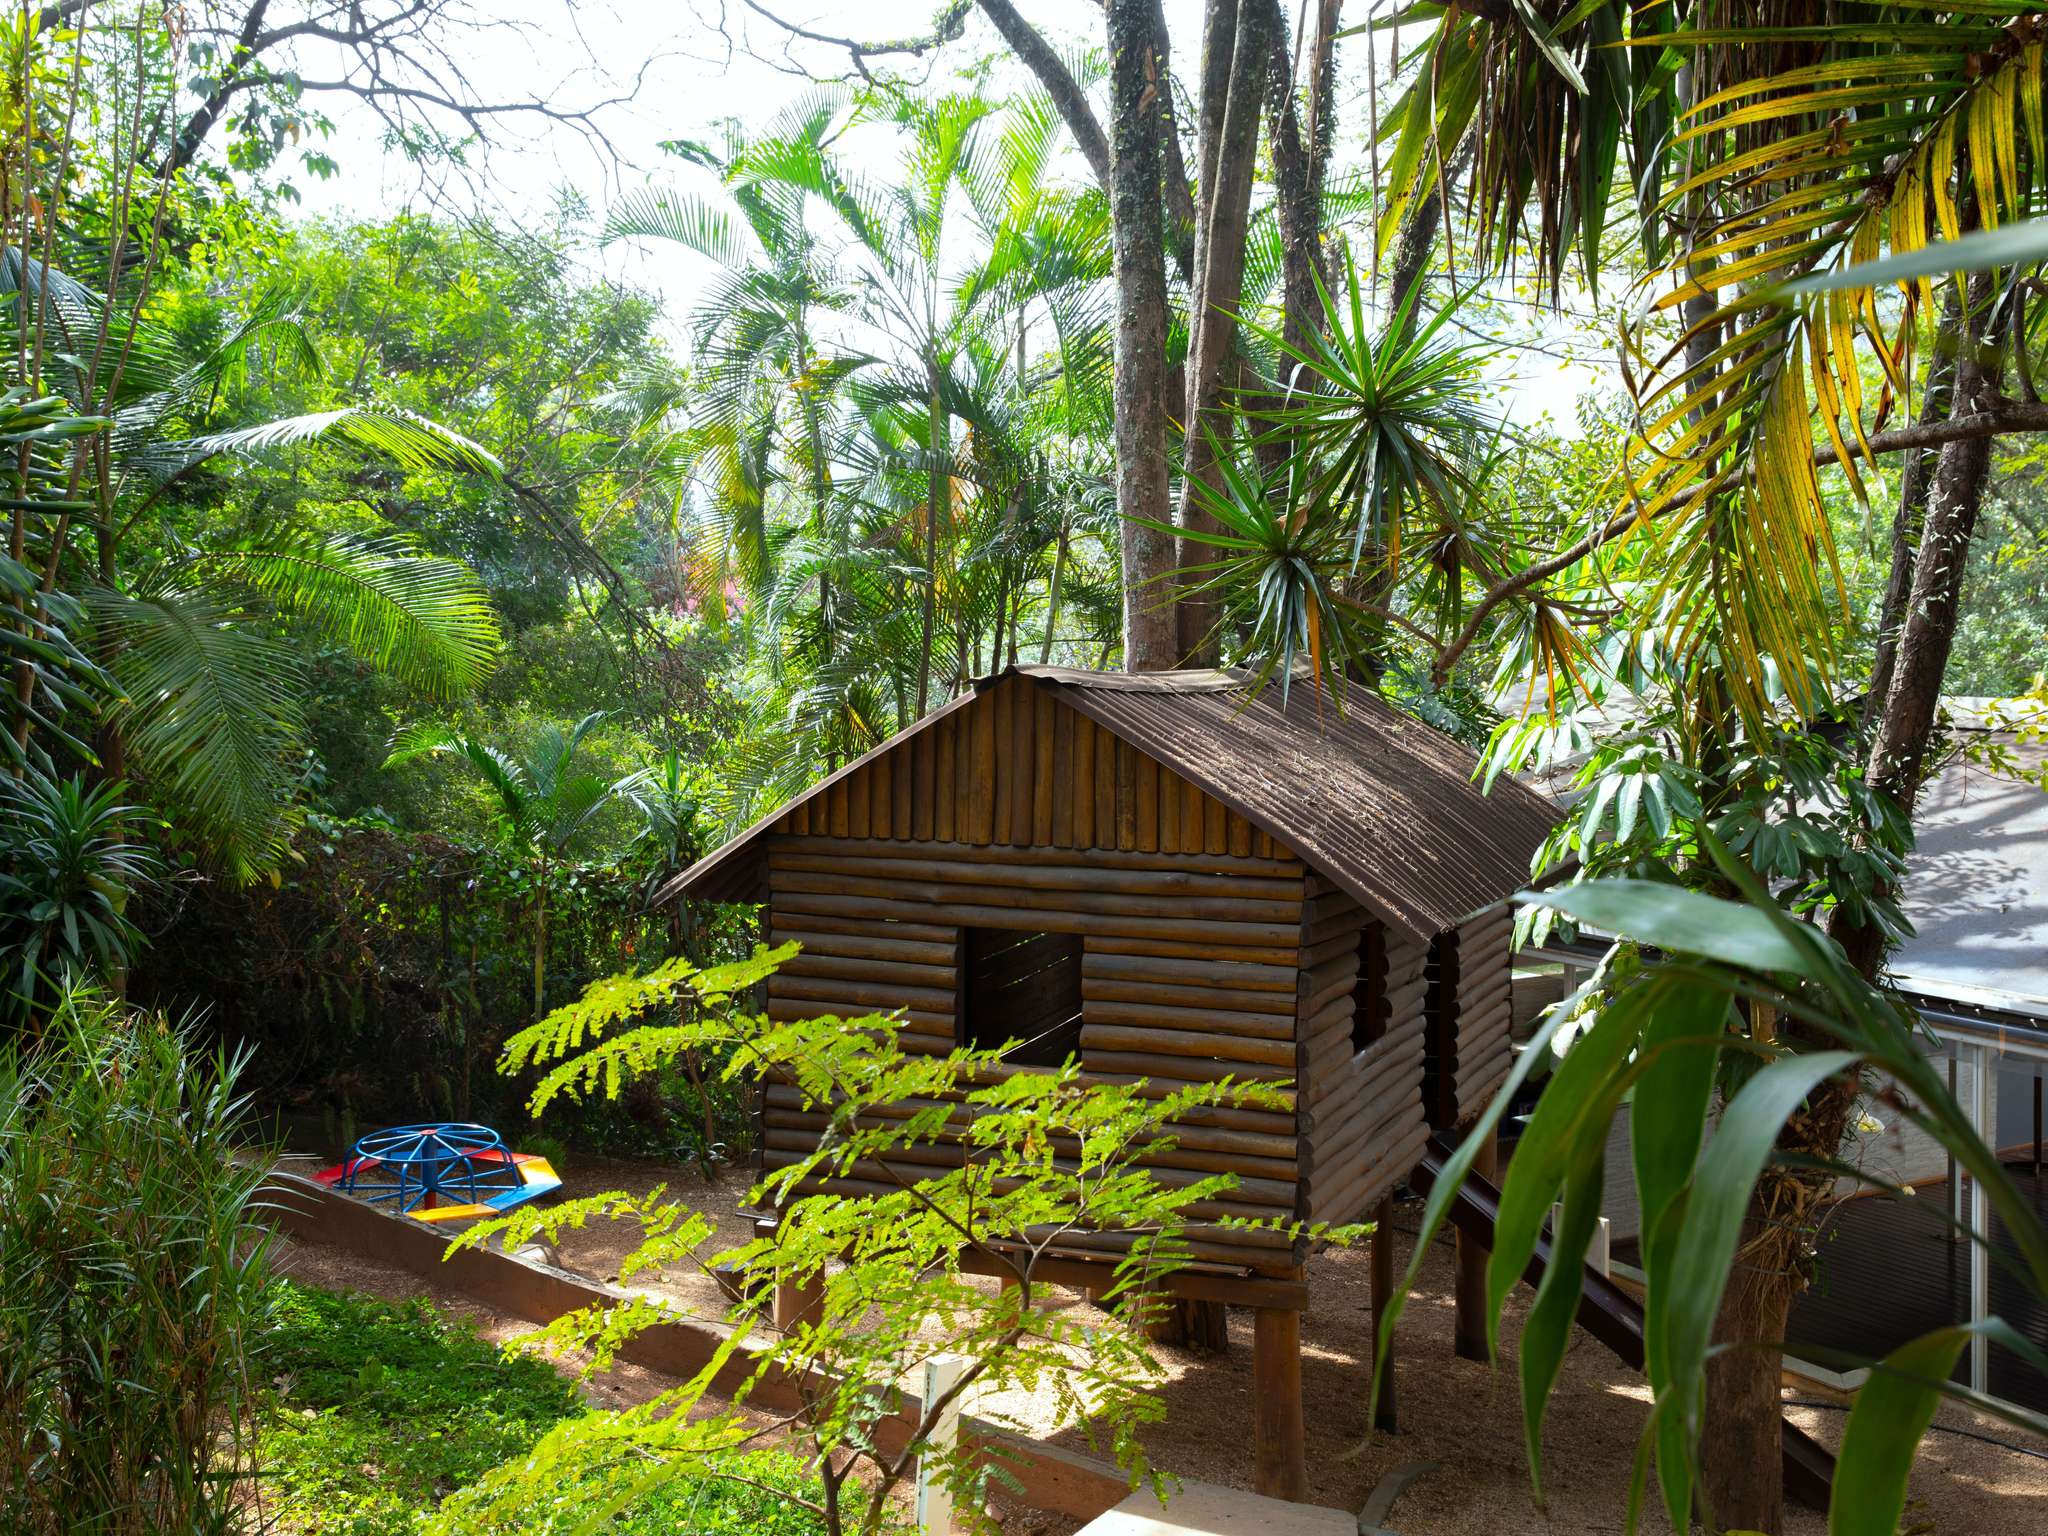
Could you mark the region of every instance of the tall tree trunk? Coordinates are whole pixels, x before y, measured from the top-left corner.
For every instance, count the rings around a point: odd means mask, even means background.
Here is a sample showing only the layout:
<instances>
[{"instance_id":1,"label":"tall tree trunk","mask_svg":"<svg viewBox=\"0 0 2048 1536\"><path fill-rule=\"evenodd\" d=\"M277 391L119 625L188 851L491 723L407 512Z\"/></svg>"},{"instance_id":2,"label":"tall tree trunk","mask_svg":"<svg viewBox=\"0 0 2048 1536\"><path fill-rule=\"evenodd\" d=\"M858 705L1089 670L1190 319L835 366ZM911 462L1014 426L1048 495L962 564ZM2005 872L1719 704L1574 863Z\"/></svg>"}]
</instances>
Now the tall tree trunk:
<instances>
[{"instance_id":1,"label":"tall tree trunk","mask_svg":"<svg viewBox=\"0 0 2048 1536\"><path fill-rule=\"evenodd\" d=\"M1224 406L1226 365L1237 330L1235 312L1241 301L1251 187L1256 160L1264 78L1273 45L1264 30L1270 14L1261 4L1210 0L1205 28L1202 107L1198 161L1201 177L1190 313L1191 344L1188 367L1180 527L1195 533L1220 531L1218 522L1203 510L1197 485L1216 491L1222 482L1220 454L1227 452L1233 422ZM1181 599L1179 649L1186 659L1214 660L1217 611L1213 603L1187 595ZM1210 557L1211 548L1194 538L1182 537L1179 558L1183 572Z\"/></svg>"},{"instance_id":2,"label":"tall tree trunk","mask_svg":"<svg viewBox=\"0 0 2048 1536\"><path fill-rule=\"evenodd\" d=\"M1307 82L1313 117L1308 136L1304 136L1297 107L1297 87L1287 25L1278 0L1244 0L1248 8L1261 10L1270 44L1268 64L1269 99L1268 120L1276 210L1282 242L1283 333L1289 344L1300 347L1323 321L1315 284L1321 275L1321 194L1334 125L1334 39L1327 29L1335 26L1336 6L1320 5L1315 18L1316 36L1308 57L1310 78Z\"/></svg>"},{"instance_id":3,"label":"tall tree trunk","mask_svg":"<svg viewBox=\"0 0 2048 1536\"><path fill-rule=\"evenodd\" d=\"M1157 76L1149 0L1106 0L1112 108L1112 220L1117 311L1113 390L1118 508L1121 520L1125 669L1132 672L1173 667L1179 656L1170 582L1174 558L1167 455L1166 357L1167 301L1164 258L1158 94L1166 85Z\"/></svg>"},{"instance_id":4,"label":"tall tree trunk","mask_svg":"<svg viewBox=\"0 0 2048 1536\"><path fill-rule=\"evenodd\" d=\"M1864 776L1872 788L1888 797L1908 820L1912 817L1961 608L1961 588L1991 463L1993 438L1946 443L1940 450L1926 484L1924 518L1883 697L1869 728ZM1997 395L2003 368L1994 289L1986 273L1970 279L1955 344L1947 408L1952 420L1982 411ZM1874 977L1883 959L1884 935L1838 909L1829 929L1861 971Z\"/></svg>"},{"instance_id":5,"label":"tall tree trunk","mask_svg":"<svg viewBox=\"0 0 2048 1536\"><path fill-rule=\"evenodd\" d=\"M536 1023L544 1016L547 943L547 910L545 869L544 865L540 893L535 899L532 974L532 990L533 1018Z\"/></svg>"},{"instance_id":6,"label":"tall tree trunk","mask_svg":"<svg viewBox=\"0 0 2048 1536\"><path fill-rule=\"evenodd\" d=\"M1874 659L1862 716L1863 736L1867 742L1884 711L1891 684L1925 521L1929 487L1938 451L1916 447L1907 451L1900 472L1899 505L1892 529L1888 578L1881 605ZM1948 284L1936 333L1919 422L1930 426L1951 413L1955 365L1963 334L1961 309L1955 284Z\"/></svg>"},{"instance_id":7,"label":"tall tree trunk","mask_svg":"<svg viewBox=\"0 0 2048 1536\"><path fill-rule=\"evenodd\" d=\"M1734 1346L1709 1356L1706 1367L1706 1431L1702 1439L1701 1496L1713 1530L1781 1531L1784 1507L1780 1389L1781 1359L1775 1347L1757 1348L1757 1341L1782 1341L1792 1292L1778 1261L1782 1248L1778 1232L1763 1226L1753 1213L1716 1321L1715 1342Z\"/></svg>"},{"instance_id":8,"label":"tall tree trunk","mask_svg":"<svg viewBox=\"0 0 2048 1536\"><path fill-rule=\"evenodd\" d=\"M1063 526L1057 537L1055 559L1048 586L1048 608L1046 627L1039 654L1039 662L1042 666L1049 661L1059 619L1065 573L1069 551L1069 534Z\"/></svg>"},{"instance_id":9,"label":"tall tree trunk","mask_svg":"<svg viewBox=\"0 0 2048 1536\"><path fill-rule=\"evenodd\" d=\"M1912 813L1960 612L1961 587L1991 462L1993 438L1948 443L1940 452L1929 487L1926 519L1915 564L1911 591L1884 710L1871 741L1868 776L1872 786L1889 795L1908 816ZM1955 410L1982 409L1995 377L1975 348L1957 363Z\"/></svg>"}]
</instances>

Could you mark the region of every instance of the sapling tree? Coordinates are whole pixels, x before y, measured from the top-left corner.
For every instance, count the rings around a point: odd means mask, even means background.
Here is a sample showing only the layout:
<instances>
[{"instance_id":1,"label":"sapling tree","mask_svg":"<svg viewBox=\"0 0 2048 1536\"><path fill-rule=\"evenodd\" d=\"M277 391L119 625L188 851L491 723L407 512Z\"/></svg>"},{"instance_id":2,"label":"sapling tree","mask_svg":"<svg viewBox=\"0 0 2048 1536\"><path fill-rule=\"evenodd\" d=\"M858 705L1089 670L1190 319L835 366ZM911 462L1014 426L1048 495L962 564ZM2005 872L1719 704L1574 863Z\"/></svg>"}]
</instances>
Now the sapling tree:
<instances>
[{"instance_id":1,"label":"sapling tree","mask_svg":"<svg viewBox=\"0 0 2048 1536\"><path fill-rule=\"evenodd\" d=\"M902 1522L897 1498L921 1462L964 1513L982 1510L992 1485L1015 1486L997 1445L969 1435L949 1444L935 1433L948 1414L1001 1392L1028 1392L1115 1457L1134 1485L1163 1486L1137 1435L1161 1416L1160 1373L1143 1325L1189 1257L1189 1228L1207 1223L1346 1241L1356 1232L1225 1214L1234 1176L1157 1173L1148 1163L1172 1147L1175 1122L1220 1107L1284 1107L1285 1088L1235 1081L1166 1090L1086 1081L1073 1060L1057 1070L1009 1068L1000 1049L913 1050L890 1017L768 1021L738 1001L796 949L791 945L702 971L683 958L601 983L507 1043L504 1071L541 1070L530 1103L537 1116L557 1100L609 1094L691 1052L727 1062L725 1073L791 1090L820 1127L816 1143L763 1174L748 1199L777 1218L750 1242L711 1254L714 1221L656 1191L603 1194L478 1224L458 1244L519 1243L604 1218L639 1221L643 1240L619 1266L622 1281L676 1267L700 1266L737 1283L723 1343L697 1376L645 1404L568 1423L443 1508L438 1530L471 1532L507 1529L594 1530L657 1485L680 1477L746 1478L747 1456L767 1444L790 1444L810 1462L819 1483L815 1499L766 1488L763 1497L798 1498L831 1536L882 1532ZM568 1314L530 1338L535 1347L588 1351L589 1369L604 1369L632 1336L675 1315L667 1305L638 1298ZM1048 1306L1047 1261L1079 1250L1103 1254L1103 1296L1123 1317ZM961 1364L951 1389L918 1399L923 1364L943 1353ZM786 1286L805 1296L803 1313L783 1329L769 1326L773 1293Z\"/></svg>"}]
</instances>

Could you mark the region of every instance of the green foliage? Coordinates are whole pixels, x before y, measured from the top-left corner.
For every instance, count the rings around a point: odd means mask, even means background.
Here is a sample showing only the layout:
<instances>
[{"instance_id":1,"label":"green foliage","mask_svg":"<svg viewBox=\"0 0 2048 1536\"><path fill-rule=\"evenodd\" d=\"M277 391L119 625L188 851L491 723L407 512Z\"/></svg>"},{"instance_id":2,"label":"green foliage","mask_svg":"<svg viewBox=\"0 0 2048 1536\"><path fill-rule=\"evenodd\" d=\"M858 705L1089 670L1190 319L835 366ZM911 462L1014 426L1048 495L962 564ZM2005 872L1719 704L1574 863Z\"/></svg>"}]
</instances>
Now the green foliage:
<instances>
[{"instance_id":1,"label":"green foliage","mask_svg":"<svg viewBox=\"0 0 2048 1536\"><path fill-rule=\"evenodd\" d=\"M235 1481L248 1471L251 1353L267 1320L269 1236L251 1220L267 1164L245 1144L238 1058L200 1053L168 1022L74 987L62 996L38 1043L0 1046L0 1527L27 1536L89 1536L136 1532L225 1533L239 1528L243 1511Z\"/></svg>"},{"instance_id":2,"label":"green foliage","mask_svg":"<svg viewBox=\"0 0 2048 1536\"><path fill-rule=\"evenodd\" d=\"M644 1240L620 1262L621 1280L668 1266L711 1265L743 1275L727 1339L695 1379L641 1406L568 1424L549 1434L525 1463L500 1469L462 1501L464 1521L508 1520L565 1475L584 1496L594 1530L607 1511L662 1485L724 1473L762 1437L737 1410L761 1384L796 1377L809 1383L790 1423L820 1488L802 1499L829 1534L881 1532L890 1522L889 1496L920 1457L966 1510L980 1508L999 1471L932 1437L947 1409L983 1390L1049 1393L1062 1419L1111 1452L1134 1480L1160 1486L1136 1433L1160 1415L1159 1368L1141 1328L1094 1327L1074 1311L1041 1308L1039 1267L1050 1253L1095 1247L1116 1255L1107 1296L1142 1318L1171 1274L1189 1261L1189 1228L1205 1223L1347 1240L1352 1233L1232 1215L1233 1175L1158 1179L1143 1162L1172 1147L1175 1120L1211 1106L1284 1104L1274 1086L1225 1081L1149 1096L1138 1086L1084 1082L1074 1060L1055 1070L1005 1069L1002 1049L911 1054L889 1018L769 1022L735 1005L795 948L790 946L701 971L682 958L604 982L508 1042L506 1070L543 1069L531 1101L536 1114L561 1101L618 1093L637 1076L692 1051L724 1055L726 1077L786 1081L827 1125L811 1151L776 1151L748 1202L778 1211L774 1231L726 1252L702 1256L713 1223L663 1195L601 1194L478 1224L457 1245L551 1234L598 1215L639 1221ZM664 1307L641 1299L561 1317L535 1337L607 1364L623 1340L664 1318ZM789 1329L749 1342L779 1285L815 1291L817 1307ZM959 1390L929 1403L905 1397L903 1383L942 1353L964 1362ZM714 1378L733 1367L746 1378L723 1408L706 1399ZM908 1418L908 1443L887 1450L877 1425L897 1413ZM948 1144L963 1149L958 1164L930 1155ZM975 1271L1003 1276L999 1288L969 1278Z\"/></svg>"},{"instance_id":3,"label":"green foliage","mask_svg":"<svg viewBox=\"0 0 2048 1536\"><path fill-rule=\"evenodd\" d=\"M1690 713L1670 675L1616 636L1600 646L1601 672L1588 676L1584 701L1573 708L1503 720L1487 741L1484 772L1489 785L1501 773L1555 774L1572 794L1572 813L1558 824L1534 859L1532 877L1565 872L1573 883L1611 875L1694 884L1718 880L1700 839L1704 828L1771 883L1788 909L1823 921L1839 911L1895 942L1911 932L1898 901L1911 832L1893 801L1869 788L1851 720L1766 719L1754 728L1729 715L1703 726L1711 701ZM1517 933L1524 942L1543 943L1561 914L1537 904L1519 913Z\"/></svg>"},{"instance_id":4,"label":"green foliage","mask_svg":"<svg viewBox=\"0 0 2048 1536\"><path fill-rule=\"evenodd\" d=\"M1522 1342L1521 1373L1532 1475L1540 1492L1542 1416L1563 1350L1600 1201L1605 1144L1616 1108L1632 1096L1636 1185L1644 1218L1645 1352L1653 1399L1630 1501L1633 1530L1648 1468L1654 1463L1669 1517L1681 1529L1692 1519L1705 1417L1705 1367L1717 1314L1754 1201L1797 1171L1778 1165L1788 1119L1808 1111L1821 1088L1856 1072L1882 1073L1903 1091L1896 1110L1950 1152L1989 1198L2035 1288L2048 1290L2048 1230L1979 1137L1920 1048L1910 1014L1853 970L1830 940L1776 906L1753 874L1708 832L1701 845L1741 904L1661 883L1602 879L1522 899L1660 948L1669 957L1654 967L1613 966L1587 984L1597 1008L1561 1058L1508 1168L1487 1276L1496 1345L1498 1306L1523 1273L1552 1206L1564 1201L1551 1258ZM2043 1416L1980 1399L1946 1380L1963 1334L1945 1329L1872 1366L1877 1384L1860 1398L1837 1465L1831 1530L1839 1536L1892 1536L1904 1505L1904 1470L1942 1392L2038 1433L2048 1430ZM1455 1189L1537 1059L1579 1007L1555 1009L1429 1198L1418 1254L1441 1225ZM2000 1343L2047 1369L2048 1358L2000 1321L1986 1325ZM1743 1025L1760 1017L1783 1021L1774 1032Z\"/></svg>"},{"instance_id":5,"label":"green foliage","mask_svg":"<svg viewBox=\"0 0 2048 1536\"><path fill-rule=\"evenodd\" d=\"M97 973L107 977L124 976L142 938L127 912L130 899L156 882L162 866L143 841L144 814L125 802L125 786L115 781L88 788L77 775L60 782L33 769L0 783L0 977L6 977L7 1003L0 1013L24 1020L46 1009L51 997Z\"/></svg>"},{"instance_id":6,"label":"green foliage","mask_svg":"<svg viewBox=\"0 0 2048 1536\"><path fill-rule=\"evenodd\" d=\"M446 1321L422 1301L396 1305L280 1283L273 1324L265 1339L261 1370L270 1383L258 1421L264 1500L271 1515L289 1528L317 1529L343 1536L394 1536L417 1529L416 1513L433 1509L448 1490L473 1482L499 1463L521 1455L549 1427L582 1411L576 1390L542 1360L505 1358L471 1329Z\"/></svg>"},{"instance_id":7,"label":"green foliage","mask_svg":"<svg viewBox=\"0 0 2048 1536\"><path fill-rule=\"evenodd\" d=\"M466 1489L500 1463L521 1459L545 1432L586 1412L577 1390L549 1365L529 1356L507 1356L465 1325L451 1322L420 1301L395 1304L281 1282L261 1363L269 1387L257 1416L263 1511L284 1530L320 1531L323 1536L408 1536L445 1501L449 1519L467 1503ZM622 1511L601 1528L608 1536L655 1536L682 1529L711 1536L809 1536L816 1526L792 1515L773 1491L802 1491L802 1474L787 1457L761 1452L739 1468L749 1479L769 1485L770 1493L733 1481L714 1481L658 1492ZM549 1491L501 1524L462 1526L505 1536L552 1536L575 1528L585 1513L582 1490L569 1483Z\"/></svg>"},{"instance_id":8,"label":"green foliage","mask_svg":"<svg viewBox=\"0 0 2048 1536\"><path fill-rule=\"evenodd\" d=\"M531 875L491 844L480 824L473 842L402 830L384 821L336 822L314 814L273 883L188 882L148 895L137 905L140 924L157 936L136 962L130 992L153 1006L173 1008L204 996L200 1025L209 1036L251 1047L247 1083L266 1105L277 1105L311 1127L351 1119L362 1128L440 1116L474 1118L512 1128L522 1120L522 1086L489 1071L508 1031L531 1015ZM676 907L649 912L642 895L658 869L653 849L635 848L556 868L549 882L549 999L564 1003L627 957L663 953L675 941ZM633 1084L620 1098L581 1105L549 1128L579 1149L676 1161L697 1160L719 1147L739 1156L752 1144L746 1105L706 1062L712 1129L684 1065ZM691 949L707 962L746 952L755 927L746 909L693 906L688 917Z\"/></svg>"}]
</instances>

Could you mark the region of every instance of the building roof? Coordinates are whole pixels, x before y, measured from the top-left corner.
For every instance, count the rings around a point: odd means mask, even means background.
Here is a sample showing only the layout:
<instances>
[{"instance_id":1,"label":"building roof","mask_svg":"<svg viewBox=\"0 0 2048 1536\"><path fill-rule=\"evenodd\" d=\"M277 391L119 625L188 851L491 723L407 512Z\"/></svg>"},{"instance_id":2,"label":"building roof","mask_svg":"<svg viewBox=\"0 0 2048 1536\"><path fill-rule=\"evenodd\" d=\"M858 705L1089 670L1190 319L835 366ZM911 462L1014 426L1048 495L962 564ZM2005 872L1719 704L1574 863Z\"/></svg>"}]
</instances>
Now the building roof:
<instances>
[{"instance_id":1,"label":"building roof","mask_svg":"<svg viewBox=\"0 0 2048 1536\"><path fill-rule=\"evenodd\" d=\"M1903 906L1916 931L1895 952L1890 967L1900 986L1912 992L2048 1018L2048 795L2034 783L1996 774L1958 755L1922 788L1915 814L1916 846L1908 859ZM2022 767L2037 771L2048 764L2048 743L1993 731Z\"/></svg>"},{"instance_id":2,"label":"building roof","mask_svg":"<svg viewBox=\"0 0 2048 1536\"><path fill-rule=\"evenodd\" d=\"M1328 697L1297 683L1284 702L1278 683L1257 690L1239 673L1199 670L1128 674L1031 665L976 682L977 692L1013 675L1028 679L1246 818L1387 923L1417 939L1433 937L1524 886L1531 857L1559 817L1549 798L1505 775L1486 794L1473 779L1478 758L1470 749L1358 690L1347 696L1340 711ZM663 888L657 901L688 895L727 901L767 901L765 834L792 806L817 797L871 758L890 751L972 696L961 696L738 835Z\"/></svg>"}]
</instances>

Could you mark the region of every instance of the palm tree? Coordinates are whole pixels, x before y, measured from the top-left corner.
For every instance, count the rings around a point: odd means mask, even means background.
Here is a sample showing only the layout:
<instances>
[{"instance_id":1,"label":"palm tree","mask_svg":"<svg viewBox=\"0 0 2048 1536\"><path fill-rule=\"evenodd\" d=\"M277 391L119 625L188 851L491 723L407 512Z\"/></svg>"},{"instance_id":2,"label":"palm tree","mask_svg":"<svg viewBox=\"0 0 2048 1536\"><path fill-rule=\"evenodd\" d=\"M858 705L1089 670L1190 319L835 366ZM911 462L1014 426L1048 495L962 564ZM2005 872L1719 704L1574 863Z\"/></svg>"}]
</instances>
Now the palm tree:
<instances>
[{"instance_id":1,"label":"palm tree","mask_svg":"<svg viewBox=\"0 0 2048 1536\"><path fill-rule=\"evenodd\" d=\"M477 585L461 568L396 540L341 540L259 527L236 541L181 536L169 514L198 468L315 441L348 446L408 469L496 474L490 454L432 423L359 404L254 426L221 420L223 386L262 356L315 373L319 357L282 297L256 305L224 342L196 358L148 315L163 257L170 171L153 178L139 158L169 131L177 100L146 60L122 89L133 93L118 110L80 110L90 71L52 66L43 50L76 45L31 26L8 35L23 95L0 150L0 438L8 450L9 538L1 572L12 677L7 755L56 772L58 755L143 786L238 879L274 866L291 831L300 695L297 654L272 638L280 620L311 630L436 695L458 694L485 674L497 651L497 626Z\"/></svg>"},{"instance_id":2,"label":"palm tree","mask_svg":"<svg viewBox=\"0 0 2048 1536\"><path fill-rule=\"evenodd\" d=\"M676 446L680 457L709 483L711 511L699 549L701 599L716 608L732 575L757 599L774 581L776 552L768 514L782 451L802 492L809 533L817 540L826 535L833 488L831 444L836 389L866 358L829 350L820 334L821 321L850 308L854 295L805 223L805 195L778 173L784 161L818 151L844 106L839 93L819 89L784 110L764 135L749 140L733 124L720 148L682 140L676 153L717 175L724 197L715 201L663 188L622 198L607 218L603 238L671 240L713 260L722 269L695 312L687 407L690 422ZM829 576L819 588L828 646L836 631Z\"/></svg>"},{"instance_id":3,"label":"palm tree","mask_svg":"<svg viewBox=\"0 0 2048 1536\"><path fill-rule=\"evenodd\" d=\"M574 756L606 716L594 711L565 732L554 724L545 725L525 753L513 754L477 736L437 723L414 728L397 738L384 766L395 767L428 755L449 755L469 766L482 781L493 805L493 828L499 850L515 863L531 885L532 1011L537 1021L545 1012L549 898L554 874L610 799L641 783L637 776L616 782L574 768Z\"/></svg>"}]
</instances>

